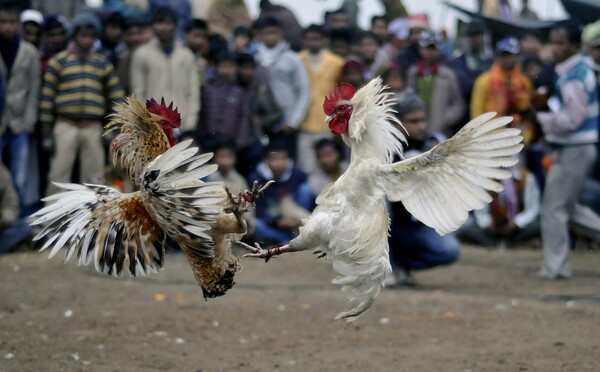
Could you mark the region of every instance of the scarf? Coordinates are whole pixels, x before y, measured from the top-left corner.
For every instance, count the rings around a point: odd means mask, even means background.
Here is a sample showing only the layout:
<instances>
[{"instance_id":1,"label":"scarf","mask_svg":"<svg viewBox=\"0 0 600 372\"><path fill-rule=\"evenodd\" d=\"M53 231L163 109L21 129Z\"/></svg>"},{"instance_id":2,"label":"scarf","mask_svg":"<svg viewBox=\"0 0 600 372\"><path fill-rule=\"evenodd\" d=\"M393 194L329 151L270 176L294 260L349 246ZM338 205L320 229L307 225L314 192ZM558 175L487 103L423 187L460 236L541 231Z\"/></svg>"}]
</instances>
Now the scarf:
<instances>
[{"instance_id":1,"label":"scarf","mask_svg":"<svg viewBox=\"0 0 600 372\"><path fill-rule=\"evenodd\" d=\"M263 67L268 67L275 63L278 59L281 54L286 50L288 46L287 42L283 41L278 44L272 48L266 47L263 43L259 43L258 48L258 59Z\"/></svg>"},{"instance_id":2,"label":"scarf","mask_svg":"<svg viewBox=\"0 0 600 372\"><path fill-rule=\"evenodd\" d=\"M488 111L493 111L497 112L501 115L513 115L514 119L512 125L517 126L521 120L517 114L524 108L519 108L520 102L524 96L528 95L529 84L525 75L521 73L520 67L516 66L510 71L503 70L497 62L492 65L490 72L490 86L489 93Z\"/></svg>"}]
</instances>

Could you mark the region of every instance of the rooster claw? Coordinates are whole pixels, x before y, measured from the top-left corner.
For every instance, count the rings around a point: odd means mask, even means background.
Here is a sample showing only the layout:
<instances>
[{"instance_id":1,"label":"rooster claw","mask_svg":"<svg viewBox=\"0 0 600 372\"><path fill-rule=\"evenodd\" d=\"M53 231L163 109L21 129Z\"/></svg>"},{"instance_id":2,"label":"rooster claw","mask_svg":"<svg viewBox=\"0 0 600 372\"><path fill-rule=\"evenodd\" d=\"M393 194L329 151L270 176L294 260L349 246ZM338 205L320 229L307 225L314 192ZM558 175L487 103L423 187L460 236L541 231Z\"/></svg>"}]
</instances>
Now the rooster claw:
<instances>
[{"instance_id":1,"label":"rooster claw","mask_svg":"<svg viewBox=\"0 0 600 372\"><path fill-rule=\"evenodd\" d=\"M267 263L273 255L269 253L269 250L262 249L260 245L256 242L254 247L240 241L241 242L237 242L237 244L248 250L253 253L249 253L242 256L244 257L259 258L264 258Z\"/></svg>"}]
</instances>

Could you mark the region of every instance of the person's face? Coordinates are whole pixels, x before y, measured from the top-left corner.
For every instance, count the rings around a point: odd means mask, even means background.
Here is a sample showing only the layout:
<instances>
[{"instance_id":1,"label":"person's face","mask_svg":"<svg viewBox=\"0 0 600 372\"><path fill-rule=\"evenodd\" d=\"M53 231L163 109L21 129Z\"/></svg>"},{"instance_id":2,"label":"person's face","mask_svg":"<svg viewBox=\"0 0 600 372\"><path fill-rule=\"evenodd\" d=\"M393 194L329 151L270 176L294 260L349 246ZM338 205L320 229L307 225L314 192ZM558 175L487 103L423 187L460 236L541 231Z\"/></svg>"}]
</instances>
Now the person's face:
<instances>
[{"instance_id":1,"label":"person's face","mask_svg":"<svg viewBox=\"0 0 600 372\"><path fill-rule=\"evenodd\" d=\"M529 77L532 82L542 71L542 66L536 63L528 63L528 64L524 66L524 71L525 75Z\"/></svg>"},{"instance_id":2,"label":"person's face","mask_svg":"<svg viewBox=\"0 0 600 372\"><path fill-rule=\"evenodd\" d=\"M199 52L207 48L209 44L209 41L207 36L205 30L199 29L192 29L185 34L187 44L190 49L195 52Z\"/></svg>"},{"instance_id":3,"label":"person's face","mask_svg":"<svg viewBox=\"0 0 600 372\"><path fill-rule=\"evenodd\" d=\"M249 47L250 43L250 38L245 34L239 34L233 38L233 42L235 51L243 51L247 49Z\"/></svg>"},{"instance_id":4,"label":"person's face","mask_svg":"<svg viewBox=\"0 0 600 372\"><path fill-rule=\"evenodd\" d=\"M23 40L27 41L34 45L34 46L39 47L41 40L41 28L38 24L31 22L26 22L22 28L22 36Z\"/></svg>"},{"instance_id":5,"label":"person's face","mask_svg":"<svg viewBox=\"0 0 600 372\"><path fill-rule=\"evenodd\" d=\"M421 38L422 34L425 30L422 28L418 27L414 27L409 30L408 40L410 44L417 44L418 42Z\"/></svg>"},{"instance_id":6,"label":"person's face","mask_svg":"<svg viewBox=\"0 0 600 372\"><path fill-rule=\"evenodd\" d=\"M229 172L235 165L236 161L236 156L235 152L228 148L224 148L219 150L215 153L215 159L214 157L215 164L217 164L221 173L225 174Z\"/></svg>"},{"instance_id":7,"label":"person's face","mask_svg":"<svg viewBox=\"0 0 600 372\"><path fill-rule=\"evenodd\" d=\"M532 35L526 35L520 39L520 46L522 53L527 54L539 54L540 51L542 47L542 45L539 39Z\"/></svg>"},{"instance_id":8,"label":"person's face","mask_svg":"<svg viewBox=\"0 0 600 372\"><path fill-rule=\"evenodd\" d=\"M119 43L122 40L123 36L123 30L121 26L120 25L112 24L108 24L104 26L103 35L104 35L104 39L115 44Z\"/></svg>"},{"instance_id":9,"label":"person's face","mask_svg":"<svg viewBox=\"0 0 600 372\"><path fill-rule=\"evenodd\" d=\"M344 13L338 13L331 15L329 24L331 29L339 29L346 28L350 27L350 24L348 16Z\"/></svg>"},{"instance_id":10,"label":"person's face","mask_svg":"<svg viewBox=\"0 0 600 372\"><path fill-rule=\"evenodd\" d=\"M330 45L330 50L335 54L343 58L346 58L349 54L350 56L350 46L346 41L342 40L333 40Z\"/></svg>"},{"instance_id":11,"label":"person's face","mask_svg":"<svg viewBox=\"0 0 600 372\"><path fill-rule=\"evenodd\" d=\"M46 38L47 45L50 50L54 52L57 52L62 50L66 47L67 43L67 33L65 29L61 27L55 27L47 31Z\"/></svg>"},{"instance_id":12,"label":"person's face","mask_svg":"<svg viewBox=\"0 0 600 372\"><path fill-rule=\"evenodd\" d=\"M173 41L176 28L176 24L173 20L169 19L160 20L155 22L152 27L155 34L158 39L161 43L169 43Z\"/></svg>"},{"instance_id":13,"label":"person's face","mask_svg":"<svg viewBox=\"0 0 600 372\"><path fill-rule=\"evenodd\" d=\"M358 52L366 61L371 61L375 59L379 48L377 41L370 38L366 37L360 40Z\"/></svg>"},{"instance_id":14,"label":"person's face","mask_svg":"<svg viewBox=\"0 0 600 372\"><path fill-rule=\"evenodd\" d=\"M254 76L254 75L256 68L250 63L245 63L238 66L237 69L238 78L242 83L247 84L251 82Z\"/></svg>"},{"instance_id":15,"label":"person's face","mask_svg":"<svg viewBox=\"0 0 600 372\"><path fill-rule=\"evenodd\" d=\"M337 170L340 159L339 153L334 147L328 145L316 151L317 160L320 167L326 172L331 172Z\"/></svg>"},{"instance_id":16,"label":"person's face","mask_svg":"<svg viewBox=\"0 0 600 372\"><path fill-rule=\"evenodd\" d=\"M441 57L441 51L436 47L432 45L428 46L419 48L419 52L421 56L421 57L425 63L434 63L439 61Z\"/></svg>"},{"instance_id":17,"label":"person's face","mask_svg":"<svg viewBox=\"0 0 600 372\"><path fill-rule=\"evenodd\" d=\"M94 27L87 26L80 27L75 36L75 42L82 50L87 51L91 50L96 40L97 35Z\"/></svg>"},{"instance_id":18,"label":"person's face","mask_svg":"<svg viewBox=\"0 0 600 372\"><path fill-rule=\"evenodd\" d=\"M402 124L405 128L410 138L420 141L426 140L425 139L427 129L426 114L424 110L417 110L404 115L401 121Z\"/></svg>"},{"instance_id":19,"label":"person's face","mask_svg":"<svg viewBox=\"0 0 600 372\"><path fill-rule=\"evenodd\" d=\"M313 54L318 53L325 45L325 39L323 35L317 32L307 32L304 37L303 41L304 43L304 47L309 50Z\"/></svg>"},{"instance_id":20,"label":"person's face","mask_svg":"<svg viewBox=\"0 0 600 372\"><path fill-rule=\"evenodd\" d=\"M216 69L217 75L220 80L224 82L229 82L233 80L235 76L236 72L236 64L232 61L221 61L216 65Z\"/></svg>"},{"instance_id":21,"label":"person's face","mask_svg":"<svg viewBox=\"0 0 600 372\"><path fill-rule=\"evenodd\" d=\"M124 41L129 49L135 49L144 42L143 33L143 28L140 26L132 26L125 31L124 36Z\"/></svg>"},{"instance_id":22,"label":"person's face","mask_svg":"<svg viewBox=\"0 0 600 372\"><path fill-rule=\"evenodd\" d=\"M0 38L7 39L7 40L15 38L17 36L19 29L19 17L17 12L7 11L0 11Z\"/></svg>"},{"instance_id":23,"label":"person's face","mask_svg":"<svg viewBox=\"0 0 600 372\"><path fill-rule=\"evenodd\" d=\"M387 23L383 20L379 19L374 22L371 31L383 40L387 39L388 33L387 27Z\"/></svg>"},{"instance_id":24,"label":"person's face","mask_svg":"<svg viewBox=\"0 0 600 372\"><path fill-rule=\"evenodd\" d=\"M405 82L402 76L398 72L388 73L384 82L392 91L397 92L401 91L405 89Z\"/></svg>"},{"instance_id":25,"label":"person's face","mask_svg":"<svg viewBox=\"0 0 600 372\"><path fill-rule=\"evenodd\" d=\"M518 60L517 55L510 53L506 52L502 52L499 56L498 58L498 62L500 66L503 70L508 71L512 70L516 65Z\"/></svg>"},{"instance_id":26,"label":"person's face","mask_svg":"<svg viewBox=\"0 0 600 372\"><path fill-rule=\"evenodd\" d=\"M567 31L561 28L551 30L550 35L550 42L552 50L553 55L556 62L561 62L567 59L578 52L578 45L570 42L568 36Z\"/></svg>"},{"instance_id":27,"label":"person's face","mask_svg":"<svg viewBox=\"0 0 600 372\"><path fill-rule=\"evenodd\" d=\"M290 158L287 152L283 151L276 151L268 153L266 160L267 164L273 173L276 178L280 177L284 174L288 167L290 163Z\"/></svg>"},{"instance_id":28,"label":"person's face","mask_svg":"<svg viewBox=\"0 0 600 372\"><path fill-rule=\"evenodd\" d=\"M273 48L283 40L284 36L282 31L279 27L269 26L259 31L259 40L269 48Z\"/></svg>"},{"instance_id":29,"label":"person's face","mask_svg":"<svg viewBox=\"0 0 600 372\"><path fill-rule=\"evenodd\" d=\"M361 71L355 68L350 68L344 72L343 79L346 82L352 85L357 88L363 86L364 84L364 78Z\"/></svg>"},{"instance_id":30,"label":"person's face","mask_svg":"<svg viewBox=\"0 0 600 372\"><path fill-rule=\"evenodd\" d=\"M470 35L469 38L471 46L473 50L482 50L484 46L484 36L483 32L478 34Z\"/></svg>"}]
</instances>

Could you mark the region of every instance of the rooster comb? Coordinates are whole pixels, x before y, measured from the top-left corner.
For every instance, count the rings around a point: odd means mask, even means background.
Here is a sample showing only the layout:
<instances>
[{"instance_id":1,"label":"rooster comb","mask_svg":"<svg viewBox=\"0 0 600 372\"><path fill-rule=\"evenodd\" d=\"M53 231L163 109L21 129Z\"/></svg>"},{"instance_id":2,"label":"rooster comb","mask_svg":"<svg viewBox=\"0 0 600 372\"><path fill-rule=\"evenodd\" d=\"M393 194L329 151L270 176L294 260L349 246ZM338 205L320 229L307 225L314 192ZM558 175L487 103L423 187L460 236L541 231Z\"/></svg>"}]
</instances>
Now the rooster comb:
<instances>
[{"instance_id":1,"label":"rooster comb","mask_svg":"<svg viewBox=\"0 0 600 372\"><path fill-rule=\"evenodd\" d=\"M166 119L170 123L173 128L179 128L181 121L181 116L177 108L173 109L173 101L167 106L163 97L159 103L154 99L146 100L146 109L150 112L154 114L158 115Z\"/></svg>"},{"instance_id":2,"label":"rooster comb","mask_svg":"<svg viewBox=\"0 0 600 372\"><path fill-rule=\"evenodd\" d=\"M323 108L326 115L333 115L335 108L335 106L340 99L347 100L351 100L356 92L356 88L350 84L346 83L341 83L343 84L336 85L334 89L326 96L323 104Z\"/></svg>"}]
</instances>

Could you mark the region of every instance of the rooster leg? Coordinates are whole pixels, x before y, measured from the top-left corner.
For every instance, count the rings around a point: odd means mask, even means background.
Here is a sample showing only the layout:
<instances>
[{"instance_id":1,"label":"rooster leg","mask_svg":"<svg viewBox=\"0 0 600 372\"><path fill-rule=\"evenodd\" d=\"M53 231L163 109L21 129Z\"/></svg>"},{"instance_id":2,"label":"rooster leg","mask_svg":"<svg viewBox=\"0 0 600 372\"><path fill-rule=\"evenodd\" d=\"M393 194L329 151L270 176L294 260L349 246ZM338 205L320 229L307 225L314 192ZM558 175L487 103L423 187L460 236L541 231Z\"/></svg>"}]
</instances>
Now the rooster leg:
<instances>
[{"instance_id":1,"label":"rooster leg","mask_svg":"<svg viewBox=\"0 0 600 372\"><path fill-rule=\"evenodd\" d=\"M253 253L246 254L242 257L264 258L267 263L271 257L285 253L289 252L294 251L288 244L267 249L262 249L257 242L254 247L242 242L238 242L238 244L247 249Z\"/></svg>"}]
</instances>

